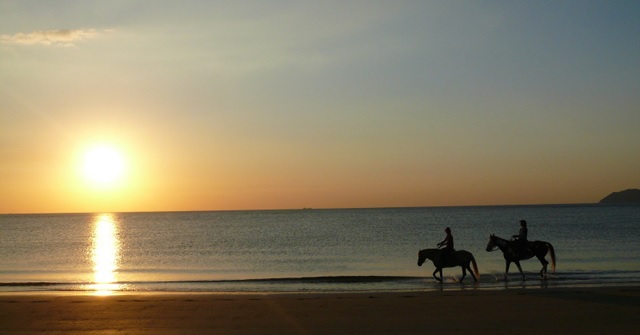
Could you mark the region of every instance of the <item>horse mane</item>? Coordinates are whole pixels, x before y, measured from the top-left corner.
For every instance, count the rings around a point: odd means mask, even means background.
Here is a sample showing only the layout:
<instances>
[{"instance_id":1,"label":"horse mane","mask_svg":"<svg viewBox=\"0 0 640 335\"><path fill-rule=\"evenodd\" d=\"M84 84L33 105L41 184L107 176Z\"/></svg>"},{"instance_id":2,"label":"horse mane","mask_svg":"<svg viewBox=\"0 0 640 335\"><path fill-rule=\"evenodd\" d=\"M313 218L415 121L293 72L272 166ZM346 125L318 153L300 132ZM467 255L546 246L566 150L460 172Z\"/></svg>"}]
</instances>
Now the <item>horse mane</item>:
<instances>
[{"instance_id":1,"label":"horse mane","mask_svg":"<svg viewBox=\"0 0 640 335\"><path fill-rule=\"evenodd\" d=\"M433 261L433 256L437 254L437 253L442 251L439 249L428 248L430 249L423 249L419 251L418 256L419 254L419 259L423 261L426 261L426 259L429 259Z\"/></svg>"},{"instance_id":2,"label":"horse mane","mask_svg":"<svg viewBox=\"0 0 640 335\"><path fill-rule=\"evenodd\" d=\"M495 238L501 240L509 242L510 240L505 239L497 235L493 234L490 235L491 238Z\"/></svg>"}]
</instances>

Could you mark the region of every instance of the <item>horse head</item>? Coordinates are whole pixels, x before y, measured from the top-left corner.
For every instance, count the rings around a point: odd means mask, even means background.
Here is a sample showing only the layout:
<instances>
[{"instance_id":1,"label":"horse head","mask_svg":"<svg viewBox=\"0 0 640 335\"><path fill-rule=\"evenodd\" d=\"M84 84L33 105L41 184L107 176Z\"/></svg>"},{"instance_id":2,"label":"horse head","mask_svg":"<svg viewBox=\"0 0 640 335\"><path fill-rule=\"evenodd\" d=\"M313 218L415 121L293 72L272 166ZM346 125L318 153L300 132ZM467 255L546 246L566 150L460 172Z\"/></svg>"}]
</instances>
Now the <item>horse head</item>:
<instances>
[{"instance_id":1,"label":"horse head","mask_svg":"<svg viewBox=\"0 0 640 335\"><path fill-rule=\"evenodd\" d=\"M431 254L433 249L423 249L418 252L418 260L417 265L420 266L428 259L430 259L429 257Z\"/></svg>"},{"instance_id":2,"label":"horse head","mask_svg":"<svg viewBox=\"0 0 640 335\"><path fill-rule=\"evenodd\" d=\"M493 234L491 234L489 240L488 245L487 243L486 251L489 252L496 250L498 247L497 243L497 239L495 235Z\"/></svg>"},{"instance_id":3,"label":"horse head","mask_svg":"<svg viewBox=\"0 0 640 335\"><path fill-rule=\"evenodd\" d=\"M420 250L418 253L418 260L417 265L420 266L425 262L427 257L426 256L425 250Z\"/></svg>"}]
</instances>

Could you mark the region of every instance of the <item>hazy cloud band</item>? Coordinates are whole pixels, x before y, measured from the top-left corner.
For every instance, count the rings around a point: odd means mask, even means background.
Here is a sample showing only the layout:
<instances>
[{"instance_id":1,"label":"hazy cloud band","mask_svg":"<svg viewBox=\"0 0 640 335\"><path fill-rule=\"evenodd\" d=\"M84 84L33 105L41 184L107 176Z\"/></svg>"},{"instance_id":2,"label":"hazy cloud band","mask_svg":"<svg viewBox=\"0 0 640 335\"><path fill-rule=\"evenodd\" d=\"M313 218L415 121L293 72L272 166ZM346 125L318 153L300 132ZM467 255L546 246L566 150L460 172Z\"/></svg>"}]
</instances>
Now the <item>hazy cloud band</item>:
<instances>
[{"instance_id":1,"label":"hazy cloud band","mask_svg":"<svg viewBox=\"0 0 640 335\"><path fill-rule=\"evenodd\" d=\"M99 33L94 29L59 29L57 30L52 30L36 31L28 33L17 33L12 35L0 34L0 40L2 43L28 45L41 45L70 46L74 45L74 42L95 38Z\"/></svg>"}]
</instances>

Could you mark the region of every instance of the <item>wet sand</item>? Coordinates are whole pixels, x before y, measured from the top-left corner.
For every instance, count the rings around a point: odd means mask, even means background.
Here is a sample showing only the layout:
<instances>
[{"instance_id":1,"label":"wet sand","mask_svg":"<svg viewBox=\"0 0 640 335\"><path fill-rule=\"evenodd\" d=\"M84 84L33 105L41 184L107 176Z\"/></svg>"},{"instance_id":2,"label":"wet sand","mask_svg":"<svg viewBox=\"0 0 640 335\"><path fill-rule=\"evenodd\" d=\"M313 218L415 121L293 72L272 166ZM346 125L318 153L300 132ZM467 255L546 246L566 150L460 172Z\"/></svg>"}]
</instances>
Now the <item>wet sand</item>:
<instances>
[{"instance_id":1,"label":"wet sand","mask_svg":"<svg viewBox=\"0 0 640 335\"><path fill-rule=\"evenodd\" d=\"M338 334L421 334L432 333L455 334L604 334L638 334L640 328L640 287L612 287L604 288L476 290L460 290L429 292L268 294L129 294L103 296L68 294L0 294L0 334Z\"/></svg>"}]
</instances>

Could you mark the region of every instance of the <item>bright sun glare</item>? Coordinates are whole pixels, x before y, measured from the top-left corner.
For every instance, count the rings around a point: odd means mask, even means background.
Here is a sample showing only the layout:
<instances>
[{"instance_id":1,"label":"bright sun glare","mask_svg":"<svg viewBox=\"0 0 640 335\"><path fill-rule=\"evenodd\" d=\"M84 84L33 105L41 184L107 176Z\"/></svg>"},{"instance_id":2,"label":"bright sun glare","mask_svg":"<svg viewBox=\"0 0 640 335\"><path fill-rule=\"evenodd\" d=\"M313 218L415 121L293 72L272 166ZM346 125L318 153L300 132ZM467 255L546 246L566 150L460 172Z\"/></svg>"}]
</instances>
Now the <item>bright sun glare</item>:
<instances>
[{"instance_id":1,"label":"bright sun glare","mask_svg":"<svg viewBox=\"0 0 640 335\"><path fill-rule=\"evenodd\" d=\"M121 180L124 174L126 165L124 157L120 151L112 147L103 145L91 148L84 154L83 169L84 176L93 186L106 187L113 187Z\"/></svg>"}]
</instances>

